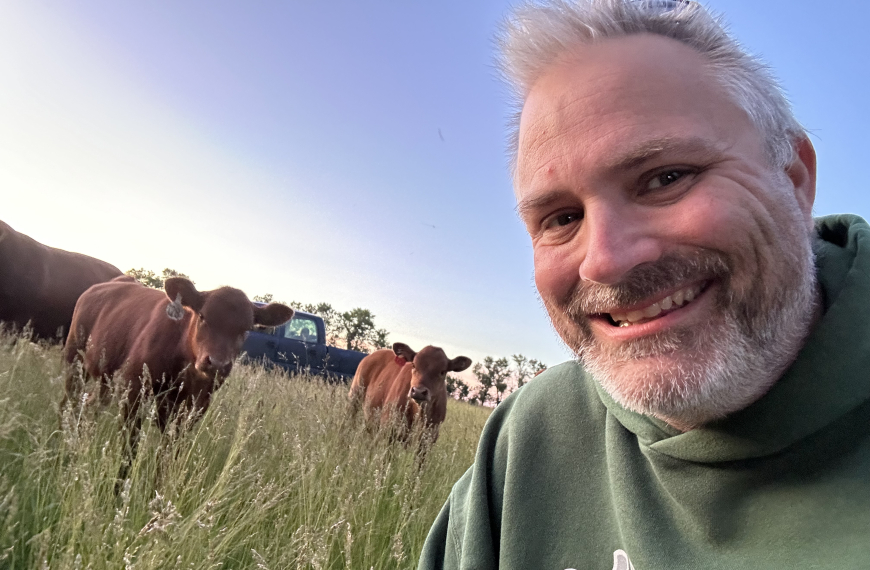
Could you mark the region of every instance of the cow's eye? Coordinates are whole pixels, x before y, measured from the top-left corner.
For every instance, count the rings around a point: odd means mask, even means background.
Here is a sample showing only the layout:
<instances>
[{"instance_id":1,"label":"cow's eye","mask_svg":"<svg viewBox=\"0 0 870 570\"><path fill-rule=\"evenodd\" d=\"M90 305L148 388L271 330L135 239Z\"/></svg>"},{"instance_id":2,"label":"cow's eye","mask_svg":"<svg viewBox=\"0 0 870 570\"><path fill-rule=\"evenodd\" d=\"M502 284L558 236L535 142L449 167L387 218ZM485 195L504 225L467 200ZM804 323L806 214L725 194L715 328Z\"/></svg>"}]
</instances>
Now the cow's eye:
<instances>
[{"instance_id":1,"label":"cow's eye","mask_svg":"<svg viewBox=\"0 0 870 570\"><path fill-rule=\"evenodd\" d=\"M205 318L203 314L201 313L199 313L198 316L200 322L203 323L205 322Z\"/></svg>"}]
</instances>

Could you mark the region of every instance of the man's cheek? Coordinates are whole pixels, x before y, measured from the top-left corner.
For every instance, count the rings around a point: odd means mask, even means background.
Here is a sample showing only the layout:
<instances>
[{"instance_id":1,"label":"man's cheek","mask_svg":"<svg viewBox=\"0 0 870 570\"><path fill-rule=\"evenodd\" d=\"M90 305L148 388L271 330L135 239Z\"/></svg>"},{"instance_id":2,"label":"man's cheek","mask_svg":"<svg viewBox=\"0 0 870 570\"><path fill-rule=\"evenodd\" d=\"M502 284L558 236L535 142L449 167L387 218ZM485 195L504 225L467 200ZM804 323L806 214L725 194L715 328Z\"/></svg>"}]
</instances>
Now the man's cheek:
<instances>
[{"instance_id":1,"label":"man's cheek","mask_svg":"<svg viewBox=\"0 0 870 570\"><path fill-rule=\"evenodd\" d=\"M559 251L559 248L547 247L540 247L535 249L534 257L535 277L536 286L542 297L559 301L563 301L567 298L579 279L579 269L571 262L570 257Z\"/></svg>"}]
</instances>

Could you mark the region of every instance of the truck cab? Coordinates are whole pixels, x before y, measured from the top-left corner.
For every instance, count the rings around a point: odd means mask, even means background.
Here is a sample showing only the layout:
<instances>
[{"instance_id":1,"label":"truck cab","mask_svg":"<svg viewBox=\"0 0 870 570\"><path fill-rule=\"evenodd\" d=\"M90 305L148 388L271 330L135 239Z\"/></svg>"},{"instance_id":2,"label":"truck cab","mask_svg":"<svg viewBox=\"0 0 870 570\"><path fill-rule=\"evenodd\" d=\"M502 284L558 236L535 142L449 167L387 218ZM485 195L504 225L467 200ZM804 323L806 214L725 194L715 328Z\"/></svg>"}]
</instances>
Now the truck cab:
<instances>
[{"instance_id":1,"label":"truck cab","mask_svg":"<svg viewBox=\"0 0 870 570\"><path fill-rule=\"evenodd\" d=\"M276 327L257 327L248 334L242 349L250 360L265 360L293 372L304 372L346 382L352 378L365 353L327 346L325 327L322 317L296 310L292 319L283 325Z\"/></svg>"}]
</instances>

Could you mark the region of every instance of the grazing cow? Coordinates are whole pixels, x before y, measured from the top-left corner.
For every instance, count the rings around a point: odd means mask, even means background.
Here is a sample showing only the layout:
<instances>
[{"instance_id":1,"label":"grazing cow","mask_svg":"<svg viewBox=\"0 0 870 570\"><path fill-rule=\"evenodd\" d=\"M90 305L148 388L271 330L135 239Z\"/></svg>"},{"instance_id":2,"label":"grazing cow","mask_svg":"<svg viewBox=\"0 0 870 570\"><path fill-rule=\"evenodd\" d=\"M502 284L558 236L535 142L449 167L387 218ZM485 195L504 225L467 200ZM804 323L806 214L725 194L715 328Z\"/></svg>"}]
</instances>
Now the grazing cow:
<instances>
[{"instance_id":1,"label":"grazing cow","mask_svg":"<svg viewBox=\"0 0 870 570\"><path fill-rule=\"evenodd\" d=\"M122 274L119 269L103 261L81 254L46 246L15 230L0 220L0 321L12 324L21 329L30 322L35 338L57 339L59 331L62 340L68 332L76 302L80 295L92 285L108 281Z\"/></svg>"},{"instance_id":2,"label":"grazing cow","mask_svg":"<svg viewBox=\"0 0 870 570\"><path fill-rule=\"evenodd\" d=\"M295 312L290 307L275 303L260 307L256 306L238 289L223 287L212 291L198 292L189 279L174 277L165 280L165 293L143 286L130 277L122 276L109 282L93 286L81 296L76 306L71 330L64 349L64 359L69 365L81 360L83 372L100 380L101 399L105 399L110 392L109 379L117 373L123 389L127 391L126 414L128 418L135 412L144 376L142 368L146 366L151 385L145 387L157 397L158 425L163 429L181 404L204 411L209 407L211 395L230 372L247 333L254 325L277 326L289 320ZM65 402L70 399L77 402L79 383L70 365L67 379Z\"/></svg>"},{"instance_id":3,"label":"grazing cow","mask_svg":"<svg viewBox=\"0 0 870 570\"><path fill-rule=\"evenodd\" d=\"M365 357L360 363L353 380L349 394L353 406L364 404L367 418L380 409L382 423L389 420L390 414L398 412L404 415L406 436L416 417L421 414L426 426L434 430L434 439L438 434L438 428L445 418L447 397L446 378L447 373L465 370L471 365L471 360L463 355L450 360L440 347L428 346L417 353L403 343L394 343L392 349L379 350Z\"/></svg>"}]
</instances>

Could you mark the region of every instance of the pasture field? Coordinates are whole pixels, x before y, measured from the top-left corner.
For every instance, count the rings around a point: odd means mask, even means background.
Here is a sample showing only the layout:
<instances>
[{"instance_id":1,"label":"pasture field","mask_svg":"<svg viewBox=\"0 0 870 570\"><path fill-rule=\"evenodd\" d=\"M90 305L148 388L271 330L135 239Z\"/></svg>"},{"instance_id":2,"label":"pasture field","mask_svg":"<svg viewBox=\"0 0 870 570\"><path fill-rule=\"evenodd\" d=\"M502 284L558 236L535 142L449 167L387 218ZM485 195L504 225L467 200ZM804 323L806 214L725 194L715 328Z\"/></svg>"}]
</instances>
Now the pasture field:
<instances>
[{"instance_id":1,"label":"pasture field","mask_svg":"<svg viewBox=\"0 0 870 570\"><path fill-rule=\"evenodd\" d=\"M387 434L367 431L362 418L347 415L346 386L331 386L307 377L295 377L253 366L237 366L217 395L208 413L189 430L171 426L164 435L153 425L151 408L142 406L143 429L138 452L123 483L117 480L127 438L120 428L117 405L59 416L58 405L63 389L60 349L0 334L0 568L5 569L285 569L366 569L414 568L428 530L453 484L472 463L477 440L490 410L451 400L440 437L421 462L415 448L427 445L427 434L415 433L411 446L391 441Z\"/></svg>"}]
</instances>

